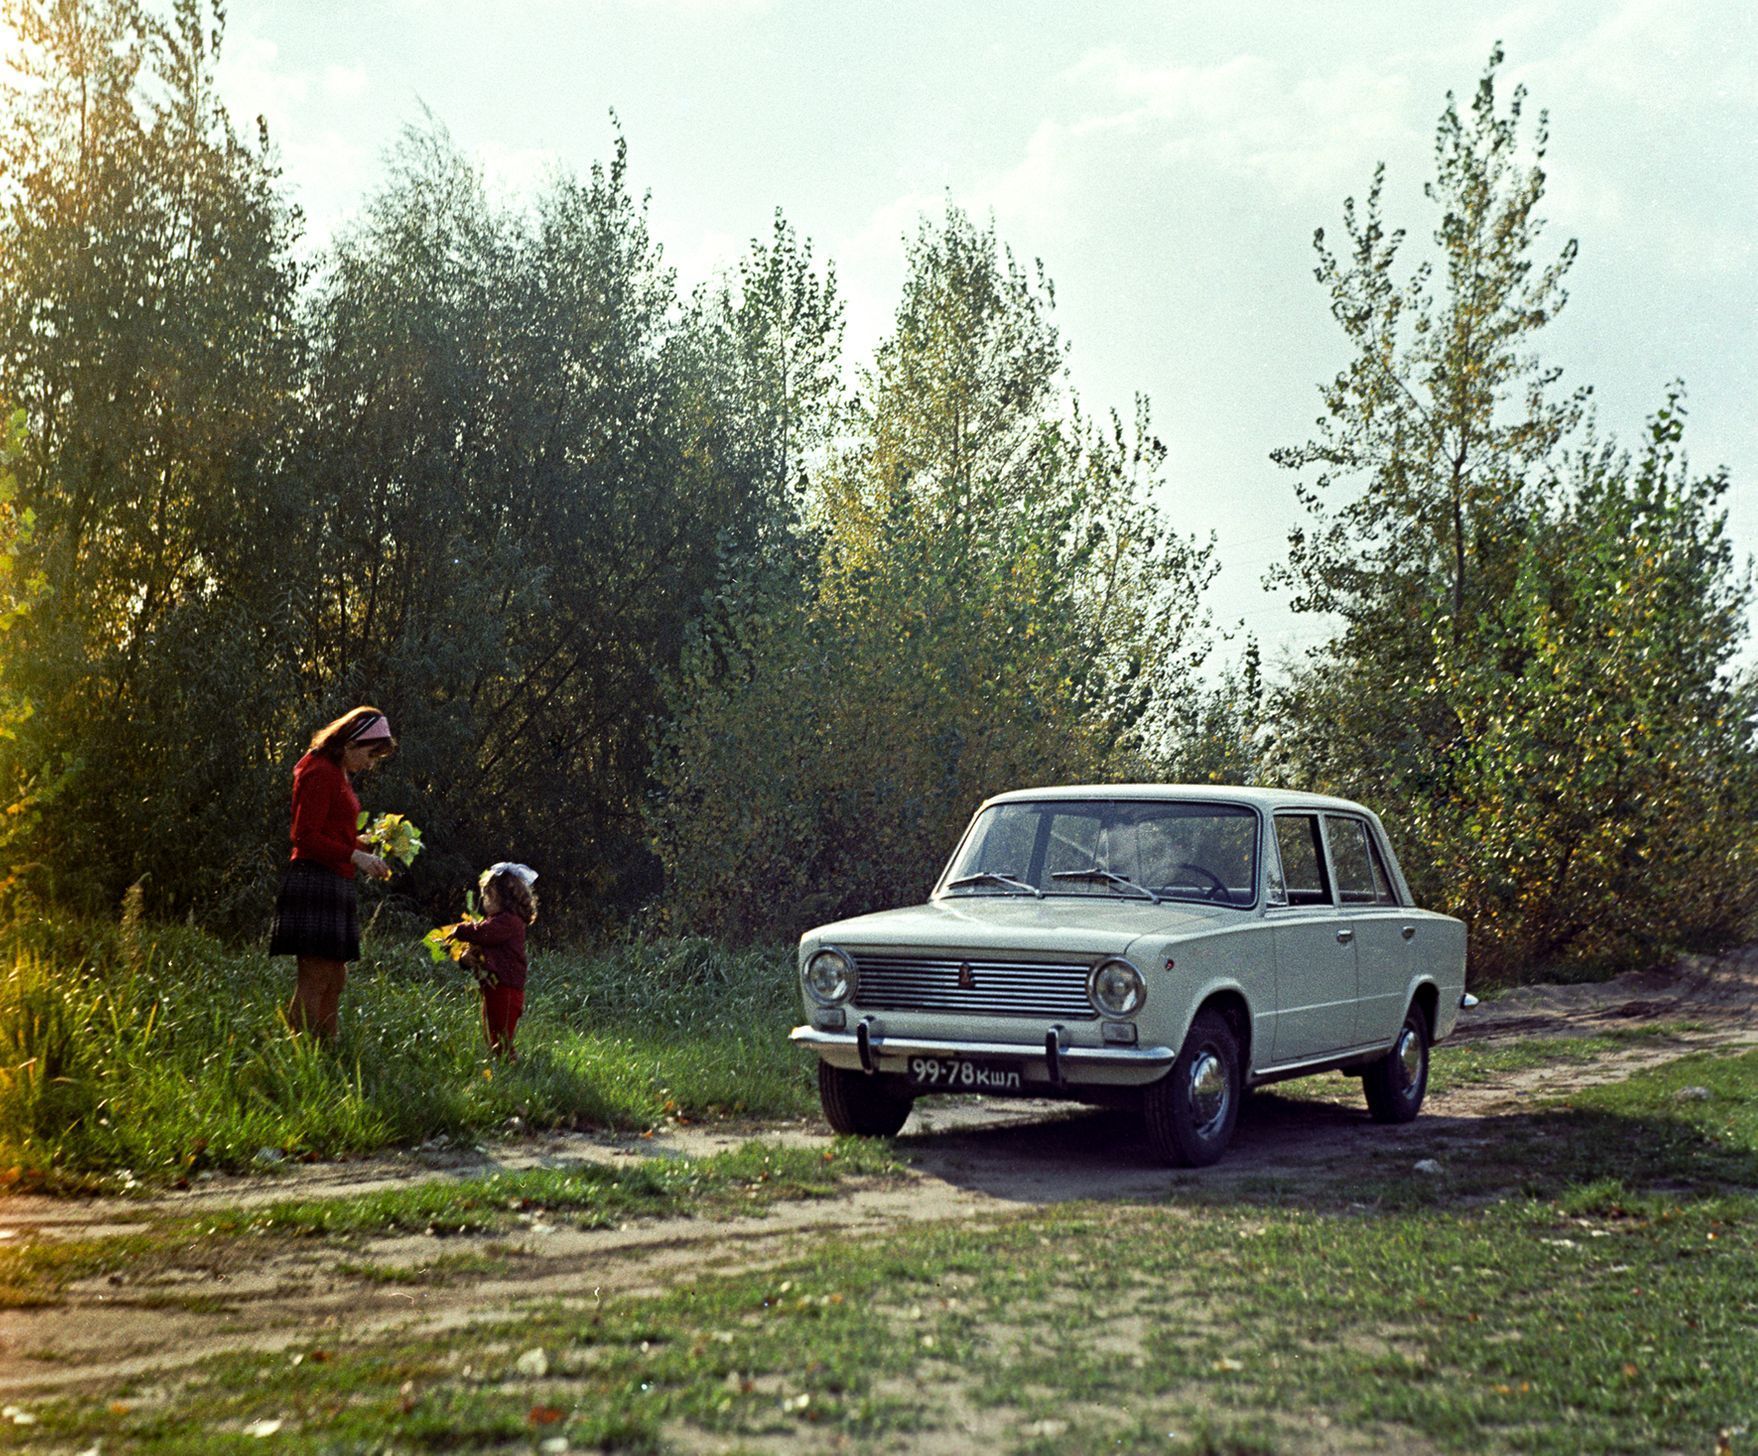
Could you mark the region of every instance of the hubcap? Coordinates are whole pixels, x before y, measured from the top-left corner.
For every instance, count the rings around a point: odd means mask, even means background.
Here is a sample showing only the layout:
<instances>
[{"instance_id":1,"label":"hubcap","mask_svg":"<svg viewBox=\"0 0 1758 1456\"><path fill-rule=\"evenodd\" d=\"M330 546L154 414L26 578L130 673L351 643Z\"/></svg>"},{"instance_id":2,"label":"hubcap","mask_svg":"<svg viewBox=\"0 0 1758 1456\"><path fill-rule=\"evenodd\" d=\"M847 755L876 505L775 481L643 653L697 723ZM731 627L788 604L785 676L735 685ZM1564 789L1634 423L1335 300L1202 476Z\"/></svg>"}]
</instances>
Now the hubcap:
<instances>
[{"instance_id":1,"label":"hubcap","mask_svg":"<svg viewBox=\"0 0 1758 1456\"><path fill-rule=\"evenodd\" d=\"M1420 1075L1422 1050L1420 1037L1412 1028L1406 1027L1401 1031L1396 1048L1396 1055L1402 1071L1402 1079L1406 1088L1414 1088Z\"/></svg>"},{"instance_id":2,"label":"hubcap","mask_svg":"<svg viewBox=\"0 0 1758 1456\"><path fill-rule=\"evenodd\" d=\"M1188 1083L1189 1099L1198 1135L1205 1137L1212 1135L1222 1123L1227 1109L1228 1089L1224 1064L1214 1052L1204 1049L1191 1063Z\"/></svg>"}]
</instances>

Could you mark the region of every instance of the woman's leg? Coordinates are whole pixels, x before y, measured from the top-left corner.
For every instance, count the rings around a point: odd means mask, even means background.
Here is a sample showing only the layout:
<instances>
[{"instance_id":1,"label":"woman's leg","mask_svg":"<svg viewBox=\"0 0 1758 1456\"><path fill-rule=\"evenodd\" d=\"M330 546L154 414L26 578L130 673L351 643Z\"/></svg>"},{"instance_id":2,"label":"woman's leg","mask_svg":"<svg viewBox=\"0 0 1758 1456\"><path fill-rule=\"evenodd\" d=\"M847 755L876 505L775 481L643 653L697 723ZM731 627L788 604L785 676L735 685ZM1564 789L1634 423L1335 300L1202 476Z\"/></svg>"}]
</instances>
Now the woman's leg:
<instances>
[{"instance_id":1,"label":"woman's leg","mask_svg":"<svg viewBox=\"0 0 1758 1456\"><path fill-rule=\"evenodd\" d=\"M295 989L287 1010L287 1021L294 1032L310 1032L325 1040L334 1040L339 1028L339 999L346 976L346 962L313 956L298 956Z\"/></svg>"},{"instance_id":2,"label":"woman's leg","mask_svg":"<svg viewBox=\"0 0 1758 1456\"><path fill-rule=\"evenodd\" d=\"M319 1035L326 1041L333 1041L339 1036L339 1003L347 976L347 965L344 961L332 962L328 975L324 981L320 1006L321 1015L318 1024Z\"/></svg>"}]
</instances>

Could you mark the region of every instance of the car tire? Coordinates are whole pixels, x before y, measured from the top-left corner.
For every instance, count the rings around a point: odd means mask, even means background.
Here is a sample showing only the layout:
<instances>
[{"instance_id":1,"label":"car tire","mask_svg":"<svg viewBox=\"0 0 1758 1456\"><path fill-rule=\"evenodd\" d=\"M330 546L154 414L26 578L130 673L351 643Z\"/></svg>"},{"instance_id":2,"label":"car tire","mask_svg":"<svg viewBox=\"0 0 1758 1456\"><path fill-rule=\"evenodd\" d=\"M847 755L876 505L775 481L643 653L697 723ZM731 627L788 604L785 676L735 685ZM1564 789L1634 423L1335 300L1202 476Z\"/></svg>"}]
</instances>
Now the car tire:
<instances>
[{"instance_id":1,"label":"car tire","mask_svg":"<svg viewBox=\"0 0 1758 1456\"><path fill-rule=\"evenodd\" d=\"M1149 1145L1158 1159L1177 1166L1208 1166L1220 1158L1233 1136L1243 1092L1238 1043L1229 1021L1217 1011L1205 1010L1196 1016L1168 1076L1144 1089L1144 1114Z\"/></svg>"},{"instance_id":2,"label":"car tire","mask_svg":"<svg viewBox=\"0 0 1758 1456\"><path fill-rule=\"evenodd\" d=\"M1429 1029L1426 1015L1420 1006L1412 1004L1391 1049L1364 1071L1363 1088L1370 1113L1375 1121L1390 1124L1410 1122L1418 1115L1425 1095L1429 1068Z\"/></svg>"},{"instance_id":3,"label":"car tire","mask_svg":"<svg viewBox=\"0 0 1758 1456\"><path fill-rule=\"evenodd\" d=\"M889 1137L899 1132L910 1114L914 1099L908 1092L894 1089L892 1078L841 1068L821 1060L818 1069L820 1099L824 1114L832 1129L838 1134L874 1137Z\"/></svg>"}]
</instances>

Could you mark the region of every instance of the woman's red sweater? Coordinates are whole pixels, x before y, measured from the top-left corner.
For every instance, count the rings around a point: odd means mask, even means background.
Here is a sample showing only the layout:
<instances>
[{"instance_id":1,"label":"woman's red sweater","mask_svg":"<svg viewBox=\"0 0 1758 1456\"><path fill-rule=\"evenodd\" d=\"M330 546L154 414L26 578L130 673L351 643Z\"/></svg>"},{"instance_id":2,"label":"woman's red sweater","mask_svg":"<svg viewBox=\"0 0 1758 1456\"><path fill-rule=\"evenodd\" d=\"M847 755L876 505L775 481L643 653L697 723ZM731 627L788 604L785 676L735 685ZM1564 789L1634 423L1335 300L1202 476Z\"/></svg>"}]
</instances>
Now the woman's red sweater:
<instances>
[{"instance_id":1,"label":"woman's red sweater","mask_svg":"<svg viewBox=\"0 0 1758 1456\"><path fill-rule=\"evenodd\" d=\"M360 805L340 764L320 754L309 752L298 761L294 771L292 802L292 860L313 862L348 880L356 876L351 854L362 845L357 833Z\"/></svg>"}]
</instances>

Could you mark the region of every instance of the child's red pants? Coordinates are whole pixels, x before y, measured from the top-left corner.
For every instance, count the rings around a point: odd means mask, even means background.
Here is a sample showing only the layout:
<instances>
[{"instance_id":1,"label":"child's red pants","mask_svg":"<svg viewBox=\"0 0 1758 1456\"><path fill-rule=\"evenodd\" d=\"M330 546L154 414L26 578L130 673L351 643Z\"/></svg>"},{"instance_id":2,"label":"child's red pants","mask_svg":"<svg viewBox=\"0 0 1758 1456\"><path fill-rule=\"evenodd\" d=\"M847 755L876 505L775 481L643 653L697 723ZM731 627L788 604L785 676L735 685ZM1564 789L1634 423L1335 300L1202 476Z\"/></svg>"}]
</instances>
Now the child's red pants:
<instances>
[{"instance_id":1,"label":"child's red pants","mask_svg":"<svg viewBox=\"0 0 1758 1456\"><path fill-rule=\"evenodd\" d=\"M509 1056L513 1055L513 1040L516 1027L522 1013L525 994L524 989L495 986L487 986L482 989L484 1022L488 1043L494 1051Z\"/></svg>"}]
</instances>

